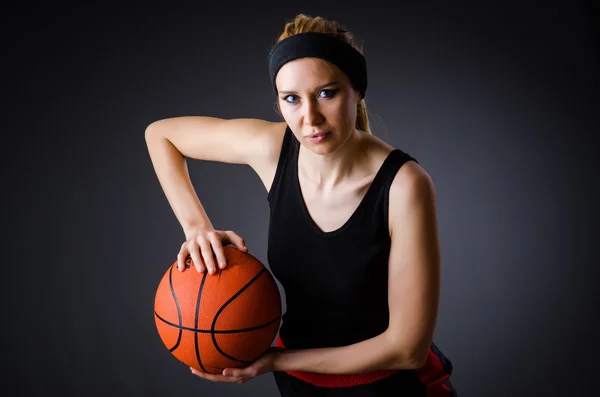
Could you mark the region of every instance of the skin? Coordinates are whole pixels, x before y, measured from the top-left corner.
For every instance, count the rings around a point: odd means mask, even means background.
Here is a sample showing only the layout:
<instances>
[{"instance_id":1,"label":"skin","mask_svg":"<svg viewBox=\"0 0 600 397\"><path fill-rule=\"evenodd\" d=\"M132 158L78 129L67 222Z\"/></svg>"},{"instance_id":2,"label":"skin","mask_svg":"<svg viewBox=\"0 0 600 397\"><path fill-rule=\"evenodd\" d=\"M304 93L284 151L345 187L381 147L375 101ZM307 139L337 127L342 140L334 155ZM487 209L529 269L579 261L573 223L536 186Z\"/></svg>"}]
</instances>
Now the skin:
<instances>
[{"instance_id":1,"label":"skin","mask_svg":"<svg viewBox=\"0 0 600 397\"><path fill-rule=\"evenodd\" d=\"M418 368L424 364L433 338L439 301L440 277L440 259L434 185L426 170L411 160L400 168L390 187L389 230L392 243L389 261L388 298L390 317L389 327L385 332L367 340L348 346L329 348L294 350L272 347L261 357L246 368L228 368L221 374L208 374L191 368L192 374L216 382L241 383L270 371L301 371L336 374L349 374L380 370ZM393 147L376 137L355 128L356 108L359 97L343 72L321 59L304 58L287 63L281 68L276 80L281 113L301 145L299 157L299 178L304 199L314 222L324 231L335 230L345 223L362 199L375 174ZM314 144L306 137L317 131L328 131L332 134L322 143Z\"/></svg>"}]
</instances>

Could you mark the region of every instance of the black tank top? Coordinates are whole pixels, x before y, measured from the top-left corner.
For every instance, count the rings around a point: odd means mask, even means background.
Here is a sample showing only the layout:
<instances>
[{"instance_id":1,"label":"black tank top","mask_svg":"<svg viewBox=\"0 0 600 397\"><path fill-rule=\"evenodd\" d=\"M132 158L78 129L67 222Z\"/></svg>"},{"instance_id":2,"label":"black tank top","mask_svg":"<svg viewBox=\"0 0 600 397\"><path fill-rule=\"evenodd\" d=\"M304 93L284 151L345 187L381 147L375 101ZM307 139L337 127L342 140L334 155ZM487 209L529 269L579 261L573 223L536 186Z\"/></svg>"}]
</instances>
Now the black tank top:
<instances>
[{"instance_id":1,"label":"black tank top","mask_svg":"<svg viewBox=\"0 0 600 397\"><path fill-rule=\"evenodd\" d=\"M274 179L267 197L270 208L270 218L268 238L268 263L273 274L283 286L286 299L286 311L283 315L280 336L287 349L299 349L344 346L362 341L378 335L387 330L389 317L388 306L388 261L391 242L388 225L388 199L390 186L401 165L410 160L417 161L399 149L394 149L385 160L373 180L360 204L345 224L335 231L323 232L314 222L307 209L301 193L298 177L298 156L300 144L287 126Z\"/></svg>"}]
</instances>

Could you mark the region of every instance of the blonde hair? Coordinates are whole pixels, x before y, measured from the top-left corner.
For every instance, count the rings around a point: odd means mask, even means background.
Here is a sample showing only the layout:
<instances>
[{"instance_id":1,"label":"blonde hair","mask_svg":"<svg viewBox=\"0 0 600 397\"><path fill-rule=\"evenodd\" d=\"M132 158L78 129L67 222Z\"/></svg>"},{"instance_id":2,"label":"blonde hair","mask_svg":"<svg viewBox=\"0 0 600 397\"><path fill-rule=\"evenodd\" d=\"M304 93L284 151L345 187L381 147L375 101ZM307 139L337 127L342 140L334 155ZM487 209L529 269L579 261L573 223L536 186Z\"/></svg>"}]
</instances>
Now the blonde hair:
<instances>
[{"instance_id":1,"label":"blonde hair","mask_svg":"<svg viewBox=\"0 0 600 397\"><path fill-rule=\"evenodd\" d=\"M328 34L336 38L344 41L362 53L362 49L356 44L352 33L348 31L345 27L336 21L328 20L322 17L312 17L305 14L298 14L294 19L286 23L283 31L278 37L277 42L296 34L307 32L315 32ZM357 104L357 116L355 125L357 129L367 132L372 135L369 123L365 99L363 98Z\"/></svg>"}]
</instances>

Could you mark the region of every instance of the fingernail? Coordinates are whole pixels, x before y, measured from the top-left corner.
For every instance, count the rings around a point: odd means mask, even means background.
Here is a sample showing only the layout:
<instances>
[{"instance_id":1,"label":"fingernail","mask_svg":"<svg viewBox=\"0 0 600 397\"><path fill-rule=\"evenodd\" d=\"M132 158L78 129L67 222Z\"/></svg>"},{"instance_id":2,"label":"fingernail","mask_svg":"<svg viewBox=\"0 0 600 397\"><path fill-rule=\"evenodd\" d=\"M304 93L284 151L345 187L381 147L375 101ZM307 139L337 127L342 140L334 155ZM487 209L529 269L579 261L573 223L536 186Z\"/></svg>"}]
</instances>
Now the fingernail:
<instances>
[{"instance_id":1,"label":"fingernail","mask_svg":"<svg viewBox=\"0 0 600 397\"><path fill-rule=\"evenodd\" d=\"M225 263L220 263L219 266L221 269L225 268Z\"/></svg>"}]
</instances>

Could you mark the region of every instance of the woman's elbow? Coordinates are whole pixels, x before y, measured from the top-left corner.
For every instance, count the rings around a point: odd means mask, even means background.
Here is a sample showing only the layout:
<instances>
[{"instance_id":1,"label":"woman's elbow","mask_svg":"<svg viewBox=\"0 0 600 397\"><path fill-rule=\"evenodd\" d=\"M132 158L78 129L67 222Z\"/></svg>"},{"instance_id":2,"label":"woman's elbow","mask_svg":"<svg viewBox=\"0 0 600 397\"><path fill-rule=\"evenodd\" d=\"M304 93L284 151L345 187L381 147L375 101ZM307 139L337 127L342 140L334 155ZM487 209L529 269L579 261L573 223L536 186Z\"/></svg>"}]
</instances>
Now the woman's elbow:
<instances>
[{"instance_id":1,"label":"woman's elbow","mask_svg":"<svg viewBox=\"0 0 600 397\"><path fill-rule=\"evenodd\" d=\"M405 347L395 349L396 353L394 363L394 369L418 369L422 367L426 363L429 353L429 349L419 348L409 348Z\"/></svg>"}]
</instances>

